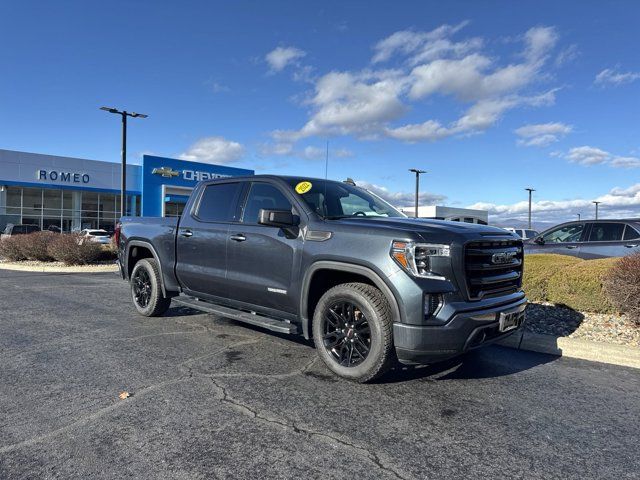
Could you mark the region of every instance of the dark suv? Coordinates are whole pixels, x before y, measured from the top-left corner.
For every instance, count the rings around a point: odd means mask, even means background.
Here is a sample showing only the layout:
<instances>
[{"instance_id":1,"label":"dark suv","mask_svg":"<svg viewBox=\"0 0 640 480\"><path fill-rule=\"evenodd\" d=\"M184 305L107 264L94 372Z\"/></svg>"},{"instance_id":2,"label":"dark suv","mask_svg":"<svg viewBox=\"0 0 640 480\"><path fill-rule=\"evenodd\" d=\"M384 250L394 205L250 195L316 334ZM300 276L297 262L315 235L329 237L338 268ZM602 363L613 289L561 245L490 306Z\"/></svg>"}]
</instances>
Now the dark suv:
<instances>
[{"instance_id":1,"label":"dark suv","mask_svg":"<svg viewBox=\"0 0 640 480\"><path fill-rule=\"evenodd\" d=\"M445 359L508 335L523 325L526 299L521 289L523 261L522 242L517 236L499 228L470 224L409 218L375 195L351 183L294 177L250 176L203 182L195 188L180 218L125 217L115 233L122 275L130 280L132 301L139 312L149 317L164 314L171 301L280 332L303 335L314 340L320 357L338 375L357 381L368 381L380 375L396 362L421 363Z\"/></svg>"},{"instance_id":2,"label":"dark suv","mask_svg":"<svg viewBox=\"0 0 640 480\"><path fill-rule=\"evenodd\" d=\"M610 257L620 257L636 252L640 252L640 219L624 219L620 220L596 220L568 222L549 229L533 239L525 242L525 253L551 253L575 256L585 259L590 259Z\"/></svg>"}]
</instances>

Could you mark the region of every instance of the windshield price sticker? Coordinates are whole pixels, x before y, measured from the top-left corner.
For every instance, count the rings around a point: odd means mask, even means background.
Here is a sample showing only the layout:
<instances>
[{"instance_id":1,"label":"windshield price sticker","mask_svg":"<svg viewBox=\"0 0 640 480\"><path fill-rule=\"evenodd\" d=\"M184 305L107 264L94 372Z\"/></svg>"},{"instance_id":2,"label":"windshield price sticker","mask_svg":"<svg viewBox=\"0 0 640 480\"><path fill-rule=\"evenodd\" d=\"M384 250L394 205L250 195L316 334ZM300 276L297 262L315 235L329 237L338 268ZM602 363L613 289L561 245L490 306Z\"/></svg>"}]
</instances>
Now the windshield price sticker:
<instances>
[{"instance_id":1,"label":"windshield price sticker","mask_svg":"<svg viewBox=\"0 0 640 480\"><path fill-rule=\"evenodd\" d=\"M309 191L312 187L312 183L308 181L302 181L304 182L300 182L296 185L295 190L298 194L303 194Z\"/></svg>"}]
</instances>

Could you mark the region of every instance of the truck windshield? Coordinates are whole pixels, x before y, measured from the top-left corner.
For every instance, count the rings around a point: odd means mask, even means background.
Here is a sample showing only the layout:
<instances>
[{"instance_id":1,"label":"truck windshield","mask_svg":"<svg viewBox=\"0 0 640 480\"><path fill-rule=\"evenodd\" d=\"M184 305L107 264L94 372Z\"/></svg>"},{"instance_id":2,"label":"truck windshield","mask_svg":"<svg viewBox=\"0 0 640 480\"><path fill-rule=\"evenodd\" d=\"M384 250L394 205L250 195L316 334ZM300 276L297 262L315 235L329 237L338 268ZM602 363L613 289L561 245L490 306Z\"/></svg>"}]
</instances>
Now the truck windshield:
<instances>
[{"instance_id":1,"label":"truck windshield","mask_svg":"<svg viewBox=\"0 0 640 480\"><path fill-rule=\"evenodd\" d=\"M332 181L316 180L305 181L298 179L291 179L290 183L296 192L311 209L326 219L336 219L350 217L406 217L402 213L376 195L362 188L349 184Z\"/></svg>"}]
</instances>

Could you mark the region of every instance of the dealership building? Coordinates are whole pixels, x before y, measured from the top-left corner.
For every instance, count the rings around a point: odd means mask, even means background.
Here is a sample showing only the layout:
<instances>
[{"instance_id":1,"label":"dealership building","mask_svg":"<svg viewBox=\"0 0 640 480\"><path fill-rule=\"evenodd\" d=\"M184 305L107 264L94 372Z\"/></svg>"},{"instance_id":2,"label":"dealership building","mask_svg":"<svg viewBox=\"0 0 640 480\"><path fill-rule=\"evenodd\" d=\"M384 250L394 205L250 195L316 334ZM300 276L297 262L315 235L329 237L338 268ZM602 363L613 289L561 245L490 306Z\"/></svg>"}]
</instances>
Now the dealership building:
<instances>
[{"instance_id":1,"label":"dealership building","mask_svg":"<svg viewBox=\"0 0 640 480\"><path fill-rule=\"evenodd\" d=\"M120 215L121 167L119 163L4 150L0 149L0 231L4 230L7 224L33 224L42 229L57 226L66 232L88 228L112 230ZM159 216L180 216L192 188L201 180L253 174L253 170L153 156L144 154L141 165L127 165L126 215Z\"/></svg>"}]
</instances>

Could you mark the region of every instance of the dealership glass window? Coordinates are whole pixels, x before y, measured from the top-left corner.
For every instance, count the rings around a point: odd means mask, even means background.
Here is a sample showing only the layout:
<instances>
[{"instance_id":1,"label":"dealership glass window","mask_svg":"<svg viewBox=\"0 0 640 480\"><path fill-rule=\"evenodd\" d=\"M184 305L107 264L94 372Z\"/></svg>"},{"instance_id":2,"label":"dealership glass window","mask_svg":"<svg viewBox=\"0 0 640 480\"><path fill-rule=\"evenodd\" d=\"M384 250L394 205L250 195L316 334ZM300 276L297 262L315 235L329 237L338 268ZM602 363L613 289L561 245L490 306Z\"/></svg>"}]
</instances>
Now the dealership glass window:
<instances>
[{"instance_id":1,"label":"dealership glass window","mask_svg":"<svg viewBox=\"0 0 640 480\"><path fill-rule=\"evenodd\" d=\"M97 214L98 210L98 206L99 194L96 192L82 192L82 205L81 210L83 211L83 215L88 212L96 213ZM93 217L98 215L91 215L89 215Z\"/></svg>"},{"instance_id":2,"label":"dealership glass window","mask_svg":"<svg viewBox=\"0 0 640 480\"><path fill-rule=\"evenodd\" d=\"M42 213L42 201L43 189L37 188L23 188L22 202L23 208L22 213L23 215L32 216L38 215L39 217Z\"/></svg>"},{"instance_id":3,"label":"dealership glass window","mask_svg":"<svg viewBox=\"0 0 640 480\"><path fill-rule=\"evenodd\" d=\"M19 187L7 187L6 202L6 214L14 214L21 215L22 199L22 189Z\"/></svg>"},{"instance_id":4,"label":"dealership glass window","mask_svg":"<svg viewBox=\"0 0 640 480\"><path fill-rule=\"evenodd\" d=\"M43 201L44 215L57 214L59 217L62 204L62 190L44 189L43 192Z\"/></svg>"}]
</instances>

